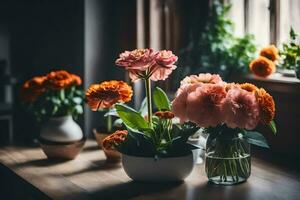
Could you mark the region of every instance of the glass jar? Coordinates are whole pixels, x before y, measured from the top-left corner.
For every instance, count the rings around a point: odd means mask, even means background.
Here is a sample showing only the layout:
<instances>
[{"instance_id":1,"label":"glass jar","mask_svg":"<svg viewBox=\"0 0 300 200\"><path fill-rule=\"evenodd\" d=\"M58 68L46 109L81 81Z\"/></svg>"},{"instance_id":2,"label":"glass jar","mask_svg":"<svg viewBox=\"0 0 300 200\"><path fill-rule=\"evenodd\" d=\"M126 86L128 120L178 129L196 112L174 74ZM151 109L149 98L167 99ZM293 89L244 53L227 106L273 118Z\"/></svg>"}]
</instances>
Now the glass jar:
<instances>
[{"instance_id":1,"label":"glass jar","mask_svg":"<svg viewBox=\"0 0 300 200\"><path fill-rule=\"evenodd\" d=\"M251 167L250 144L242 137L244 136L240 135L222 137L222 135L215 136L209 135L206 146L206 157L205 170L209 180L212 183L224 185L231 185L240 183L246 181L250 175L251 171Z\"/></svg>"}]
</instances>

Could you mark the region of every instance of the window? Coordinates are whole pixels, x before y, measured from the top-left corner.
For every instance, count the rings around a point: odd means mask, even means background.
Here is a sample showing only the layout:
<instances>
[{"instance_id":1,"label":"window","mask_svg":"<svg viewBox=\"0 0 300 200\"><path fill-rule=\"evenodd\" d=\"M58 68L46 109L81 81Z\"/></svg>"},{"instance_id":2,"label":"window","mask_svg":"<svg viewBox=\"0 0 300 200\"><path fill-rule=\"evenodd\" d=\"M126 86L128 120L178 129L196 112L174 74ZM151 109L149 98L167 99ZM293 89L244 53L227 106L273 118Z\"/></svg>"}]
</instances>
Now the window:
<instances>
[{"instance_id":1,"label":"window","mask_svg":"<svg viewBox=\"0 0 300 200\"><path fill-rule=\"evenodd\" d=\"M259 46L263 46L267 45L271 43L280 45L280 44L288 39L290 27L293 27L296 32L300 33L300 0L227 0L227 2L232 4L232 8L229 16L235 24L235 32L237 36L244 34L246 32L253 34L256 38L256 42Z\"/></svg>"}]
</instances>

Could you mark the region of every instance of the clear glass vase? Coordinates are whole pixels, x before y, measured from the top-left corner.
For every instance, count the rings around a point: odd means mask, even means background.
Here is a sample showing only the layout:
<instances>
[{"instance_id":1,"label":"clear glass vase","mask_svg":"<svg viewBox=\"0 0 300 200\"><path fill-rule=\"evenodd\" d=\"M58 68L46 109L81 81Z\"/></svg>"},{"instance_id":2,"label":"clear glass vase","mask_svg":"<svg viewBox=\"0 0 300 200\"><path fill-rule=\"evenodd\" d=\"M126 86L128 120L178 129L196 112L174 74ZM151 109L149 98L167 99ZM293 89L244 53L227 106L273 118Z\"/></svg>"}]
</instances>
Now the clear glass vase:
<instances>
[{"instance_id":1,"label":"clear glass vase","mask_svg":"<svg viewBox=\"0 0 300 200\"><path fill-rule=\"evenodd\" d=\"M229 137L222 137L222 135L216 137L212 137L211 134L208 138L206 146L206 157L205 170L209 180L209 182L216 184L225 185L231 185L240 183L246 181L250 175L251 171L251 166L250 145L241 135L237 135Z\"/></svg>"}]
</instances>

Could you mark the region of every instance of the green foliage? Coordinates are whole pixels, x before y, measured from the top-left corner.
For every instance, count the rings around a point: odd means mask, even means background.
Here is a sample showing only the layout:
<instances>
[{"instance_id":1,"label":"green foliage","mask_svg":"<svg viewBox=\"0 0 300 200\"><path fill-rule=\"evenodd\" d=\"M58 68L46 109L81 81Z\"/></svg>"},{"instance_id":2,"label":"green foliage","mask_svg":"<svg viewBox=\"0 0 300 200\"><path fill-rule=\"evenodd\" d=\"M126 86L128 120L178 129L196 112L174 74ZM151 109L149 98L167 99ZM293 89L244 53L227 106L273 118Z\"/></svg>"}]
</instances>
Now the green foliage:
<instances>
[{"instance_id":1,"label":"green foliage","mask_svg":"<svg viewBox=\"0 0 300 200\"><path fill-rule=\"evenodd\" d=\"M125 141L116 147L122 153L130 155L148 157L168 157L185 155L191 153L191 149L198 148L187 143L188 137L194 134L199 129L193 124L185 124L183 125L173 124L172 119L160 118L156 116L152 116L152 122L151 126L144 118L143 112L146 108L145 103L142 103L140 110L137 111L123 104L116 104L115 107L118 115L127 128L129 133ZM159 88L155 88L153 97L157 109L162 111L171 110L170 102L167 96L163 90Z\"/></svg>"},{"instance_id":2,"label":"green foliage","mask_svg":"<svg viewBox=\"0 0 300 200\"><path fill-rule=\"evenodd\" d=\"M44 94L39 97L36 101L30 104L26 104L25 106L28 110L28 111L33 113L39 122L40 121L49 119L47 118L60 116L71 115L76 119L79 115L83 114L83 103L84 95L83 91L75 86L71 86L62 90L50 90Z\"/></svg>"},{"instance_id":3,"label":"green foliage","mask_svg":"<svg viewBox=\"0 0 300 200\"><path fill-rule=\"evenodd\" d=\"M119 116L122 120L125 125L130 129L139 131L140 130L149 128L149 126L147 122L140 113L126 105L122 104L116 104L115 107L117 112Z\"/></svg>"},{"instance_id":4,"label":"green foliage","mask_svg":"<svg viewBox=\"0 0 300 200\"><path fill-rule=\"evenodd\" d=\"M216 0L211 9L211 14L208 19L207 23L199 38L193 38L187 48L182 50L182 57L180 66L184 66L184 69L179 70L181 74L186 75L190 73L195 74L204 72L217 73L221 75L223 79L227 79L234 73L248 73L248 66L251 61L255 57L256 47L254 43L254 36L247 34L243 37L234 37L234 23L226 17L230 9L231 5L225 5Z\"/></svg>"},{"instance_id":5,"label":"green foliage","mask_svg":"<svg viewBox=\"0 0 300 200\"><path fill-rule=\"evenodd\" d=\"M296 34L292 27L290 30L289 37L289 41L285 43L282 44L282 47L279 53L281 57L280 68L287 69L293 69L300 68L300 45L298 41L297 40L298 34Z\"/></svg>"},{"instance_id":6,"label":"green foliage","mask_svg":"<svg viewBox=\"0 0 300 200\"><path fill-rule=\"evenodd\" d=\"M269 148L269 145L268 145L266 140L264 136L261 134L257 132L253 131L246 131L244 137L245 138L247 139L248 143L258 146L266 148Z\"/></svg>"},{"instance_id":7,"label":"green foliage","mask_svg":"<svg viewBox=\"0 0 300 200\"><path fill-rule=\"evenodd\" d=\"M153 95L153 99L156 106L159 111L162 111L171 110L171 105L170 101L167 96L165 92L160 88L158 87L157 86L154 90Z\"/></svg>"}]
</instances>

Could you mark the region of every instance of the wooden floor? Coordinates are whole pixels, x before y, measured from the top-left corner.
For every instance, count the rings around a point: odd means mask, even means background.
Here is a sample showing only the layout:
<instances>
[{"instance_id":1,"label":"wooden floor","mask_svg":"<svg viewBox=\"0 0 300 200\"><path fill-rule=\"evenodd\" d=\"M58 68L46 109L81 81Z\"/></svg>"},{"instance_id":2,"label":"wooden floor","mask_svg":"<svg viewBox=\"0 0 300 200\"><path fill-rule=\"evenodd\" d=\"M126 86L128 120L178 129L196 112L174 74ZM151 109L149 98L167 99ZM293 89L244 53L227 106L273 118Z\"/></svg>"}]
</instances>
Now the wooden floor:
<instances>
[{"instance_id":1,"label":"wooden floor","mask_svg":"<svg viewBox=\"0 0 300 200\"><path fill-rule=\"evenodd\" d=\"M8 147L0 149L0 187L1 194L0 199L56 199L67 200L78 199L82 200L87 199L178 199L204 199L212 200L216 199L261 200L300 200L300 176L295 173L283 171L260 160L252 159L252 175L246 183L234 186L217 186L208 184L203 165L197 165L194 169L193 173L187 178L185 182L169 184L152 184L133 182L128 178L120 165L116 165L106 164L103 152L97 148L95 141L88 141L83 151L75 160L62 162L47 160L40 148L16 147Z\"/></svg>"}]
</instances>

